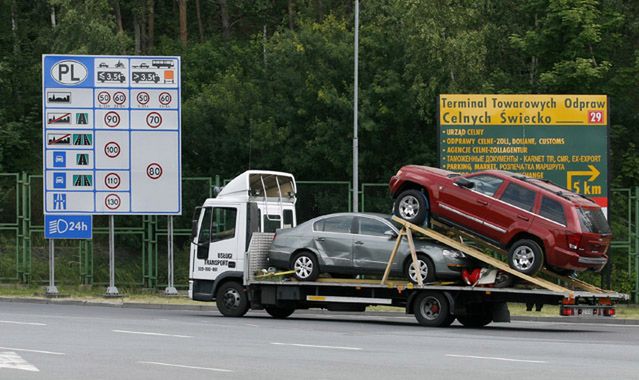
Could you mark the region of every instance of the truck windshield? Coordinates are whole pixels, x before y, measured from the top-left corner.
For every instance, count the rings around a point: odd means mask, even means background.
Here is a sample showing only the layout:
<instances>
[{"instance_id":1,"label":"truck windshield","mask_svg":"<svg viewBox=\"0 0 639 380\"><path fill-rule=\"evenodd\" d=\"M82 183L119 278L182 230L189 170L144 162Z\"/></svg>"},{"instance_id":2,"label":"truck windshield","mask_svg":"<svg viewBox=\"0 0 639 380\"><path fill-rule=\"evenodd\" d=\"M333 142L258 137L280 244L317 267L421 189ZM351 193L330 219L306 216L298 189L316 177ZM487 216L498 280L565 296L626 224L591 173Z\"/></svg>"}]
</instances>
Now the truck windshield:
<instances>
[{"instance_id":1,"label":"truck windshield","mask_svg":"<svg viewBox=\"0 0 639 380\"><path fill-rule=\"evenodd\" d=\"M602 234L609 234L611 231L606 219L602 212L600 208L591 208L579 207L578 211L581 227L584 232L588 232Z\"/></svg>"}]
</instances>

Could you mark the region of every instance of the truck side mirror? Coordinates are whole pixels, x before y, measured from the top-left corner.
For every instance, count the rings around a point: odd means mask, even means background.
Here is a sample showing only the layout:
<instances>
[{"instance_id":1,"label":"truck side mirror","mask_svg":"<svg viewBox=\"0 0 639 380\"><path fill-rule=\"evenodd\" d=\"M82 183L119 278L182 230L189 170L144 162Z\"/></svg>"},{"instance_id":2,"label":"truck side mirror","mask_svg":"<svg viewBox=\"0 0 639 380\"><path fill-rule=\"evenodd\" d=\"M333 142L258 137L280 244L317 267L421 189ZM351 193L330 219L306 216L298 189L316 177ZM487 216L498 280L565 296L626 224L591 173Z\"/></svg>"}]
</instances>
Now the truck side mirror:
<instances>
[{"instance_id":1,"label":"truck side mirror","mask_svg":"<svg viewBox=\"0 0 639 380\"><path fill-rule=\"evenodd\" d=\"M199 206L195 208L192 220L192 221L191 242L195 242L195 239L197 235L199 217L201 213L202 207L199 207Z\"/></svg>"}]
</instances>

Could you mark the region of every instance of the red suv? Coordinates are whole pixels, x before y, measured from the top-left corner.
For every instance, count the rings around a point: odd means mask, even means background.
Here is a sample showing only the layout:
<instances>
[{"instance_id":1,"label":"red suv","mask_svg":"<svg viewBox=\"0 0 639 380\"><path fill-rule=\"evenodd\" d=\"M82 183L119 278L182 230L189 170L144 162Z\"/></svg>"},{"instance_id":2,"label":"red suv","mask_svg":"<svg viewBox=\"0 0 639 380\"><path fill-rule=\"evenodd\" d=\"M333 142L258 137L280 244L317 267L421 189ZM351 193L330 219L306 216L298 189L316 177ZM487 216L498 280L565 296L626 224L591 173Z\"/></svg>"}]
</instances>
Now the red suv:
<instances>
[{"instance_id":1,"label":"red suv","mask_svg":"<svg viewBox=\"0 0 639 380\"><path fill-rule=\"evenodd\" d=\"M502 171L486 171L463 175L431 167L409 165L401 168L390 180L390 190L394 200L394 214L414 224L429 223L431 218L467 231L508 251L508 260L511 267L525 274L534 275L544 266L559 273L588 270L600 271L607 262L607 252L611 239L610 229L600 207L589 199L546 181L531 178L518 174Z\"/></svg>"}]
</instances>

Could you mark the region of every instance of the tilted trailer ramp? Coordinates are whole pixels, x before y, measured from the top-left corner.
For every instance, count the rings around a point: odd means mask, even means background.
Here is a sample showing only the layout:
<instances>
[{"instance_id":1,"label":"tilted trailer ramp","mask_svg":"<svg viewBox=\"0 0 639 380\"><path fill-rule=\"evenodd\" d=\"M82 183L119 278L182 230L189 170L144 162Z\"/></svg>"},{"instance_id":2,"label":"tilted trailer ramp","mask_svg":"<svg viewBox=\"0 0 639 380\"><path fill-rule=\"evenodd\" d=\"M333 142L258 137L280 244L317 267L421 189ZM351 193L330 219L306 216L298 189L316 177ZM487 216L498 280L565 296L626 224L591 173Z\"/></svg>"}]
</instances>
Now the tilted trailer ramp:
<instances>
[{"instance_id":1,"label":"tilted trailer ramp","mask_svg":"<svg viewBox=\"0 0 639 380\"><path fill-rule=\"evenodd\" d=\"M418 322L425 326L448 326L456 319L466 327L481 327L493 322L509 322L510 318L507 303L522 303L540 310L543 305L560 305L562 315L585 315L614 316L614 302L628 299L628 295L614 292L595 292L571 290L540 278L527 276L513 270L506 264L464 244L431 230L413 225L400 219L398 222L404 226L398 240L415 232L430 237L496 268L510 273L534 287L530 288L513 287L509 288L493 288L485 286L461 286L457 284L433 283L418 285L407 281L388 279L387 274L381 279L344 279L322 278L312 282L297 281L290 277L269 274L267 257L274 233L253 233L244 262L244 282L251 309L264 309L275 318L285 318L298 309L321 308L336 311L365 311L367 306L380 305L403 307L407 313L414 314ZM388 262L392 262L391 251Z\"/></svg>"}]
</instances>

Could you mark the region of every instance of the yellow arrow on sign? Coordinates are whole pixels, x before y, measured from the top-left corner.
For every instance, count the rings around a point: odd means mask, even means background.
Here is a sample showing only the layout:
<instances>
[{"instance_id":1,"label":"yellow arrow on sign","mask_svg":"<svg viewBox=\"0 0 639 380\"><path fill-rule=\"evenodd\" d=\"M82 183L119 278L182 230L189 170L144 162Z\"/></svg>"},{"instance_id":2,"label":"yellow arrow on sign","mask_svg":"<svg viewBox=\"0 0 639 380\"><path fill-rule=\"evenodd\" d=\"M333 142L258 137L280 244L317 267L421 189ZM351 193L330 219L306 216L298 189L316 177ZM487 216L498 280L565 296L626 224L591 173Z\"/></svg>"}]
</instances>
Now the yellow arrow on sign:
<instances>
[{"instance_id":1,"label":"yellow arrow on sign","mask_svg":"<svg viewBox=\"0 0 639 380\"><path fill-rule=\"evenodd\" d=\"M568 171L567 174L567 182L568 190L572 190L572 177L575 176L584 176L589 175L590 177L587 181L593 182L592 181L596 180L601 173L600 172L597 168L592 165L588 165L589 171Z\"/></svg>"}]
</instances>

